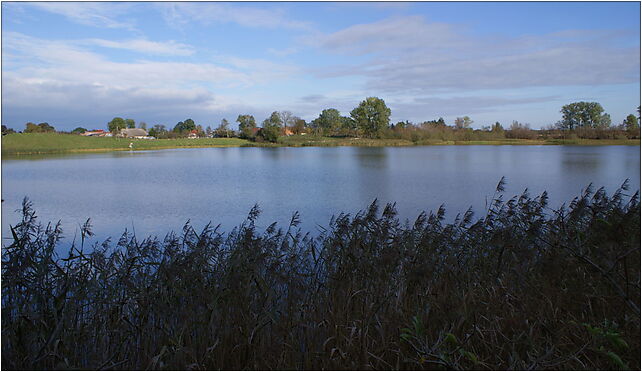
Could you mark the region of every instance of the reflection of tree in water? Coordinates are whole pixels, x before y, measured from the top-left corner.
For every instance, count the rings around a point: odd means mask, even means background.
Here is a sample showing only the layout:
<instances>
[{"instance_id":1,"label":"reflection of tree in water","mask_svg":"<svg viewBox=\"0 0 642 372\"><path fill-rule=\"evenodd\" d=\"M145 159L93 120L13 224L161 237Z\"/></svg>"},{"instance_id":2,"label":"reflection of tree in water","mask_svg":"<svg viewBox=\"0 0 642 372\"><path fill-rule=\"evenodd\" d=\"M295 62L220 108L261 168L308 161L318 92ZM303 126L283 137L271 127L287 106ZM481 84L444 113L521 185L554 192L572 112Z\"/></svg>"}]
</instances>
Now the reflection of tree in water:
<instances>
[{"instance_id":1,"label":"reflection of tree in water","mask_svg":"<svg viewBox=\"0 0 642 372\"><path fill-rule=\"evenodd\" d=\"M601 154L596 153L578 152L569 152L564 151L562 152L561 167L563 172L578 172L593 171L603 166L602 162L603 160Z\"/></svg>"},{"instance_id":2,"label":"reflection of tree in water","mask_svg":"<svg viewBox=\"0 0 642 372\"><path fill-rule=\"evenodd\" d=\"M388 167L388 149L384 147L375 147L369 148L355 147L355 156L360 166L371 168L384 168L384 169Z\"/></svg>"}]
</instances>

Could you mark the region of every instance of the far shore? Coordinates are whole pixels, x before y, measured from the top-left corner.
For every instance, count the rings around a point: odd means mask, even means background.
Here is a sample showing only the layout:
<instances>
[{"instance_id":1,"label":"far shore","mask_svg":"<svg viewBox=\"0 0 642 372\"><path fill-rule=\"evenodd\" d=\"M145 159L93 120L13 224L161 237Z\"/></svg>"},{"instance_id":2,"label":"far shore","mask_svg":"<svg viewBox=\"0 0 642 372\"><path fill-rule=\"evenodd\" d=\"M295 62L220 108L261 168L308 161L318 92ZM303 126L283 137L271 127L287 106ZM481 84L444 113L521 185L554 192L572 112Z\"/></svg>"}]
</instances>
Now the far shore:
<instances>
[{"instance_id":1,"label":"far shore","mask_svg":"<svg viewBox=\"0 0 642 372\"><path fill-rule=\"evenodd\" d=\"M24 155L36 155L95 152L130 151L188 148L244 147L333 147L344 146L375 147L473 145L575 145L583 146L618 145L640 146L640 139L510 139L457 141L439 140L424 140L415 142L401 139L382 139L347 137L322 137L297 135L285 137L280 137L277 143L257 142L236 138L156 139L152 140L146 139L113 138L97 137L84 137L73 135L40 133L36 134L10 134L2 137L2 156L17 157Z\"/></svg>"}]
</instances>

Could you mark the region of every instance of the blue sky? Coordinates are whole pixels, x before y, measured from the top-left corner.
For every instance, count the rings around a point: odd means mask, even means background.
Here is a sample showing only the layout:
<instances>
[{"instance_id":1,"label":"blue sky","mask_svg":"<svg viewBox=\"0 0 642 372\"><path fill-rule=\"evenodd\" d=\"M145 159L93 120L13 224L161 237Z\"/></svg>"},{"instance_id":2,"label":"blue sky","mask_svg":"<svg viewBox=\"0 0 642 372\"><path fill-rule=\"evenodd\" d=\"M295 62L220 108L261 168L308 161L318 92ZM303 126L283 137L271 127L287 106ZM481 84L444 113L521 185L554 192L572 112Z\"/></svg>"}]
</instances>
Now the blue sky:
<instances>
[{"instance_id":1,"label":"blue sky","mask_svg":"<svg viewBox=\"0 0 642 372\"><path fill-rule=\"evenodd\" d=\"M581 100L599 101L617 124L640 105L640 3L636 2L420 3L297 3L100 2L2 2L2 124L21 130L26 122L48 122L58 129L103 128L115 115L170 127L189 117L202 125L216 127L224 117L233 122L239 114L253 114L259 123L273 111L287 110L309 121L326 108L337 108L345 115L367 96L383 98L392 110L392 120L424 121L443 117L450 125L457 116L470 115L476 128L499 121L507 127L514 119L537 129L557 122L562 105Z\"/></svg>"}]
</instances>

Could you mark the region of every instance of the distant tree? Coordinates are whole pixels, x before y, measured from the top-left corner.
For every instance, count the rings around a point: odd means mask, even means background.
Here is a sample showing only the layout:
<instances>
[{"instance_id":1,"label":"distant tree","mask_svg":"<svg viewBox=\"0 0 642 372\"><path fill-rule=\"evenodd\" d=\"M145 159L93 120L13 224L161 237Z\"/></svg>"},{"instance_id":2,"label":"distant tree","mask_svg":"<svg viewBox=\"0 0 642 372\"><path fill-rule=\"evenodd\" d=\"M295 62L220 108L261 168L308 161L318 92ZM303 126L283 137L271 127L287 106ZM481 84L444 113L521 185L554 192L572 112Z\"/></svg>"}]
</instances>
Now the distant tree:
<instances>
[{"instance_id":1,"label":"distant tree","mask_svg":"<svg viewBox=\"0 0 642 372\"><path fill-rule=\"evenodd\" d=\"M35 123L29 122L25 124L25 130L22 132L27 133L36 133L40 132L40 129Z\"/></svg>"},{"instance_id":2,"label":"distant tree","mask_svg":"<svg viewBox=\"0 0 642 372\"><path fill-rule=\"evenodd\" d=\"M413 126L413 125L410 121L406 120L407 121L400 121L395 124L391 125L391 129L405 129Z\"/></svg>"},{"instance_id":3,"label":"distant tree","mask_svg":"<svg viewBox=\"0 0 642 372\"><path fill-rule=\"evenodd\" d=\"M504 133L504 129L500 123L498 122L496 122L492 127L491 132L499 134L503 134Z\"/></svg>"},{"instance_id":4,"label":"distant tree","mask_svg":"<svg viewBox=\"0 0 642 372\"><path fill-rule=\"evenodd\" d=\"M205 134L205 132L202 126L203 125L196 125L195 131L196 129L197 134L199 137L203 137Z\"/></svg>"},{"instance_id":5,"label":"distant tree","mask_svg":"<svg viewBox=\"0 0 642 372\"><path fill-rule=\"evenodd\" d=\"M165 137L168 132L165 126L165 125L160 124L156 124L148 131L149 136L155 137L156 138Z\"/></svg>"},{"instance_id":6,"label":"distant tree","mask_svg":"<svg viewBox=\"0 0 642 372\"><path fill-rule=\"evenodd\" d=\"M229 123L227 119L223 118L221 121L220 125L218 126L214 132L217 137L229 137L230 135Z\"/></svg>"},{"instance_id":7,"label":"distant tree","mask_svg":"<svg viewBox=\"0 0 642 372\"><path fill-rule=\"evenodd\" d=\"M114 117L107 125L108 125L108 130L113 133L119 132L121 128L122 129L127 128L127 126L126 121L122 118L118 117Z\"/></svg>"},{"instance_id":8,"label":"distant tree","mask_svg":"<svg viewBox=\"0 0 642 372\"><path fill-rule=\"evenodd\" d=\"M639 133L640 129L639 119L633 114L629 114L623 122L622 127L630 133L630 134L635 135Z\"/></svg>"},{"instance_id":9,"label":"distant tree","mask_svg":"<svg viewBox=\"0 0 642 372\"><path fill-rule=\"evenodd\" d=\"M442 117L438 118L440 119L435 120L425 121L419 125L424 129L436 129L448 127Z\"/></svg>"},{"instance_id":10,"label":"distant tree","mask_svg":"<svg viewBox=\"0 0 642 372\"><path fill-rule=\"evenodd\" d=\"M38 125L41 129L42 132L55 132L55 128L47 123L45 122L43 123L39 123Z\"/></svg>"},{"instance_id":11,"label":"distant tree","mask_svg":"<svg viewBox=\"0 0 642 372\"><path fill-rule=\"evenodd\" d=\"M240 138L250 139L254 137L253 129L257 127L255 119L252 115L245 114L247 115L239 115L236 120L238 122L239 130L239 134Z\"/></svg>"},{"instance_id":12,"label":"distant tree","mask_svg":"<svg viewBox=\"0 0 642 372\"><path fill-rule=\"evenodd\" d=\"M383 99L375 97L368 97L363 101L354 109L351 112L351 116L359 129L366 137L378 137L384 129L388 127L389 123L389 118L391 114L391 110L386 105Z\"/></svg>"},{"instance_id":13,"label":"distant tree","mask_svg":"<svg viewBox=\"0 0 642 372\"><path fill-rule=\"evenodd\" d=\"M473 122L468 116L463 116L465 117L457 117L455 120L455 128L458 129L463 129L470 128L470 127Z\"/></svg>"},{"instance_id":14,"label":"distant tree","mask_svg":"<svg viewBox=\"0 0 642 372\"><path fill-rule=\"evenodd\" d=\"M132 119L125 119L125 121L127 128L135 128L135 121Z\"/></svg>"},{"instance_id":15,"label":"distant tree","mask_svg":"<svg viewBox=\"0 0 642 372\"><path fill-rule=\"evenodd\" d=\"M537 135L536 132L530 129L530 125L525 123L523 124L517 121L513 121L510 127L505 133L506 137L510 138L531 139L536 138Z\"/></svg>"},{"instance_id":16,"label":"distant tree","mask_svg":"<svg viewBox=\"0 0 642 372\"><path fill-rule=\"evenodd\" d=\"M517 121L513 121L508 129L511 130L530 129L530 125L528 124L524 124L520 123Z\"/></svg>"},{"instance_id":17,"label":"distant tree","mask_svg":"<svg viewBox=\"0 0 642 372\"><path fill-rule=\"evenodd\" d=\"M212 137L212 136L214 132L211 127L211 126L208 125L205 130L205 133L207 137Z\"/></svg>"},{"instance_id":18,"label":"distant tree","mask_svg":"<svg viewBox=\"0 0 642 372\"><path fill-rule=\"evenodd\" d=\"M611 122L610 116L604 112L603 106L596 102L576 102L563 106L560 111L562 114L562 120L558 122L558 128L566 130L573 130L579 128L606 128L610 126Z\"/></svg>"},{"instance_id":19,"label":"distant tree","mask_svg":"<svg viewBox=\"0 0 642 372\"><path fill-rule=\"evenodd\" d=\"M77 127L70 132L73 134L80 134L88 131L86 130L88 129L81 127Z\"/></svg>"},{"instance_id":20,"label":"distant tree","mask_svg":"<svg viewBox=\"0 0 642 372\"><path fill-rule=\"evenodd\" d=\"M356 121L351 118L352 117L341 116L341 128L345 131L352 132L350 131L354 131L358 128L357 127Z\"/></svg>"},{"instance_id":21,"label":"distant tree","mask_svg":"<svg viewBox=\"0 0 642 372\"><path fill-rule=\"evenodd\" d=\"M185 130L191 131L196 129L196 125L194 121L191 119L186 119L184 122Z\"/></svg>"},{"instance_id":22,"label":"distant tree","mask_svg":"<svg viewBox=\"0 0 642 372\"><path fill-rule=\"evenodd\" d=\"M140 122L139 123L138 128L142 129L147 130L147 123L142 121Z\"/></svg>"},{"instance_id":23,"label":"distant tree","mask_svg":"<svg viewBox=\"0 0 642 372\"><path fill-rule=\"evenodd\" d=\"M282 111L278 113L284 130L290 127L294 126L295 121L297 118L292 112L288 111Z\"/></svg>"},{"instance_id":24,"label":"distant tree","mask_svg":"<svg viewBox=\"0 0 642 372\"><path fill-rule=\"evenodd\" d=\"M38 124L32 123L33 122L28 122L27 124L26 122L24 133L38 133L55 132L55 128L47 123L46 122Z\"/></svg>"},{"instance_id":25,"label":"distant tree","mask_svg":"<svg viewBox=\"0 0 642 372\"><path fill-rule=\"evenodd\" d=\"M9 128L4 125L1 126L2 130L2 135L11 134L16 132L11 128Z\"/></svg>"},{"instance_id":26,"label":"distant tree","mask_svg":"<svg viewBox=\"0 0 642 372\"><path fill-rule=\"evenodd\" d=\"M261 135L264 140L271 142L276 142L281 131L281 126L282 128L283 123L282 119L278 112L274 111L271 116L263 121Z\"/></svg>"},{"instance_id":27,"label":"distant tree","mask_svg":"<svg viewBox=\"0 0 642 372\"><path fill-rule=\"evenodd\" d=\"M304 132L307 126L307 124L305 120L297 117L292 128L293 133L296 134L300 134Z\"/></svg>"},{"instance_id":28,"label":"distant tree","mask_svg":"<svg viewBox=\"0 0 642 372\"><path fill-rule=\"evenodd\" d=\"M193 130L196 130L196 126L193 120L191 119L187 119L184 121L179 121L175 126L173 130L173 132L180 133L184 133L189 132Z\"/></svg>"},{"instance_id":29,"label":"distant tree","mask_svg":"<svg viewBox=\"0 0 642 372\"><path fill-rule=\"evenodd\" d=\"M341 129L342 123L340 112L337 109L331 108L325 109L320 113L319 117L313 120L314 127L319 128L326 134L332 135L336 135L339 129Z\"/></svg>"}]
</instances>

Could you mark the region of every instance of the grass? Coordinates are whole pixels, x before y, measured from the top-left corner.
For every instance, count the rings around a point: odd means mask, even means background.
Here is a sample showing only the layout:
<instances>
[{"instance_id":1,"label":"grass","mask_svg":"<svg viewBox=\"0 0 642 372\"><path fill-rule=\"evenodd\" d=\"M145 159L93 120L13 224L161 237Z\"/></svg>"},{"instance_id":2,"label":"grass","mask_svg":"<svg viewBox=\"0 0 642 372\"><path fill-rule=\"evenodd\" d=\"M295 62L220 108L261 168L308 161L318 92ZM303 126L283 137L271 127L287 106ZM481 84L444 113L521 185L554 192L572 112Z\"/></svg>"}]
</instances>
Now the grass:
<instances>
[{"instance_id":1,"label":"grass","mask_svg":"<svg viewBox=\"0 0 642 372\"><path fill-rule=\"evenodd\" d=\"M2 155L9 155L74 152L109 151L130 150L129 143L133 143L132 150L148 150L172 148L215 147L222 147L241 146L249 143L249 141L235 138L162 139L152 140L116 138L112 137L85 137L77 135L73 135L50 133L33 133L29 134L10 134L2 137Z\"/></svg>"},{"instance_id":2,"label":"grass","mask_svg":"<svg viewBox=\"0 0 642 372\"><path fill-rule=\"evenodd\" d=\"M502 180L486 214L475 220L469 210L451 223L443 222L444 210L421 214L412 225L401 223L392 204L381 209L376 202L357 215L338 214L317 237L300 231L298 214L282 229L275 224L259 232L254 223L260 212L256 206L242 224L226 234L212 225L199 232L187 224L181 233L142 240L126 231L119 239L87 246L92 227L88 220L73 244L62 246L60 225L39 223L31 203L24 201L22 218L12 229L13 239L2 251L2 364L4 369L231 370L481 369L488 370L587 370L640 369L640 207L638 193L627 195L625 186L611 195L589 188L567 205L555 210L548 208L546 193L534 198L526 194L504 201Z\"/></svg>"},{"instance_id":3,"label":"grass","mask_svg":"<svg viewBox=\"0 0 642 372\"><path fill-rule=\"evenodd\" d=\"M414 141L402 139L381 139L342 137L303 136L299 135L278 138L278 143L254 142L237 138L216 138L143 140L99 137L84 137L76 135L72 135L49 133L32 133L30 134L11 134L2 137L2 155L15 156L35 154L47 154L77 152L97 152L130 150L129 143L133 144L132 150L148 150L174 148L257 146L262 147L272 147L287 146L291 147L314 146L322 147L335 146L404 146L427 145L640 145L640 140L600 140L584 139L562 140L551 139L547 140L505 139L478 141L479 140L463 141L450 141L434 139Z\"/></svg>"}]
</instances>

